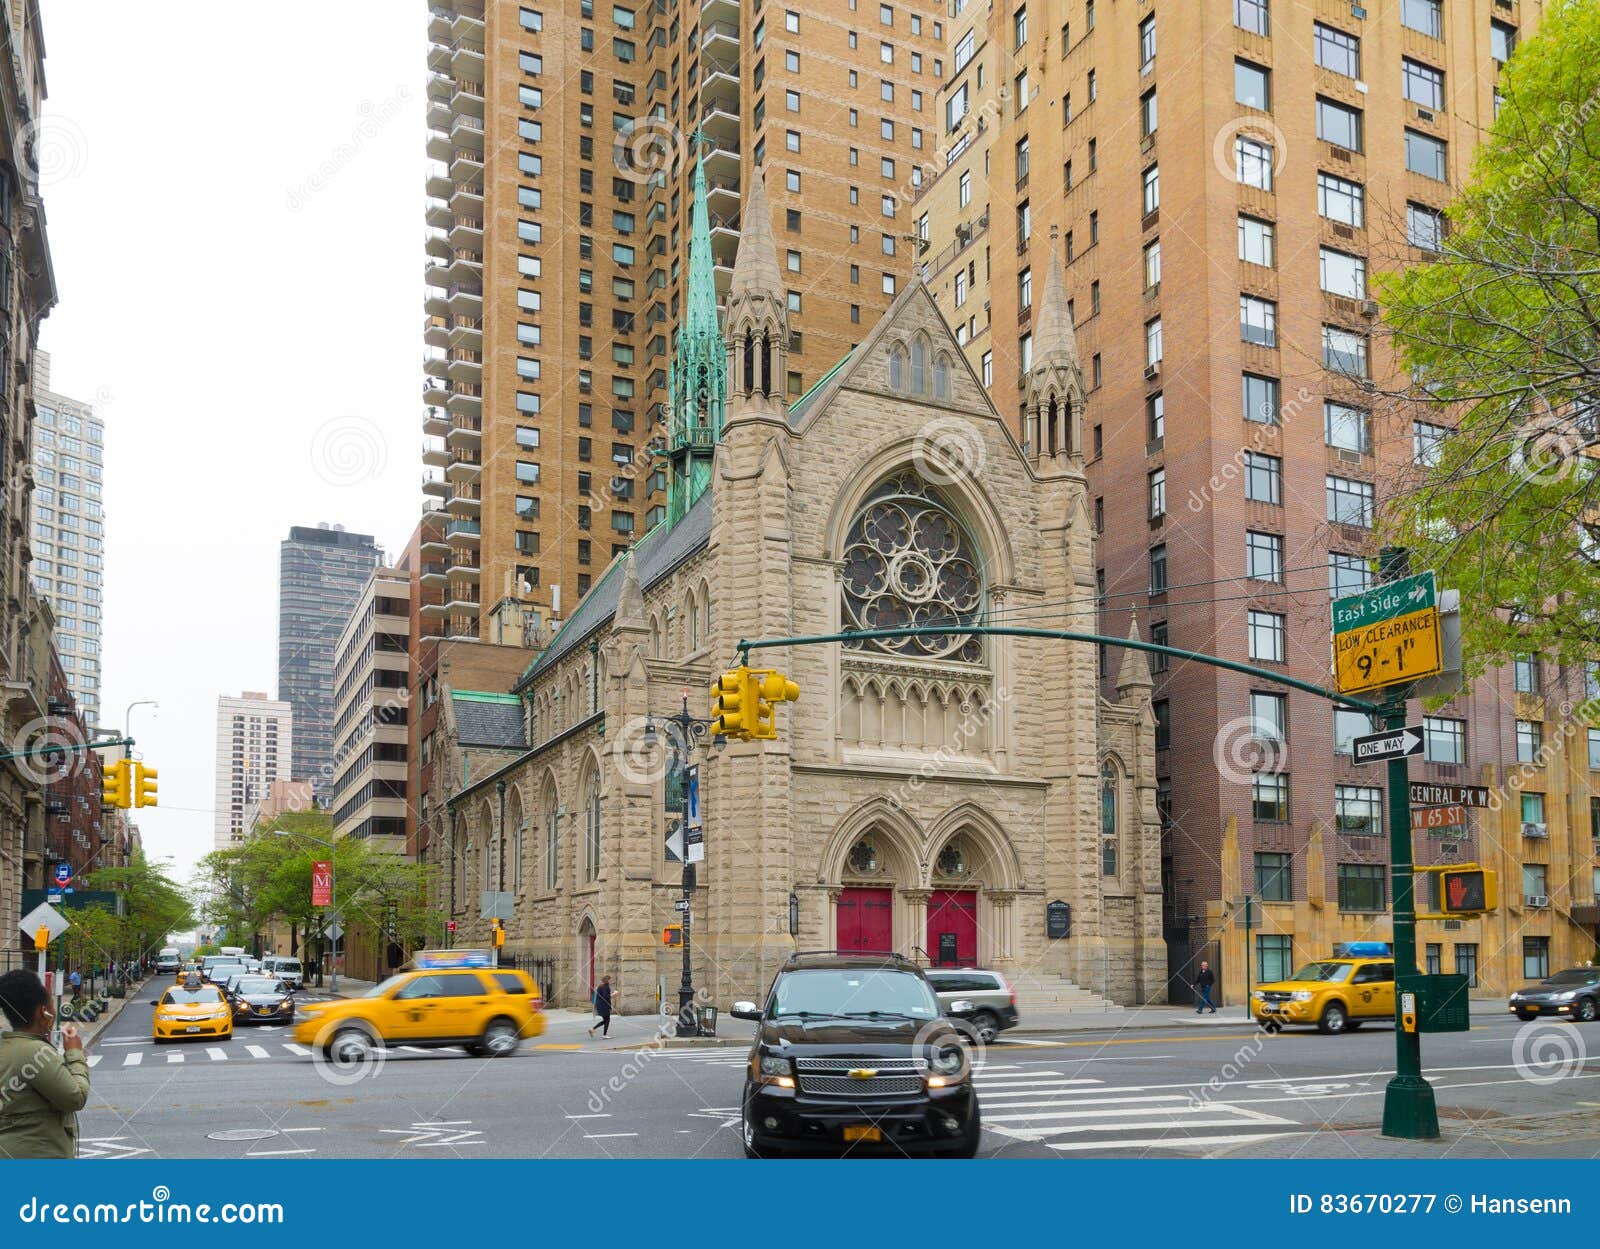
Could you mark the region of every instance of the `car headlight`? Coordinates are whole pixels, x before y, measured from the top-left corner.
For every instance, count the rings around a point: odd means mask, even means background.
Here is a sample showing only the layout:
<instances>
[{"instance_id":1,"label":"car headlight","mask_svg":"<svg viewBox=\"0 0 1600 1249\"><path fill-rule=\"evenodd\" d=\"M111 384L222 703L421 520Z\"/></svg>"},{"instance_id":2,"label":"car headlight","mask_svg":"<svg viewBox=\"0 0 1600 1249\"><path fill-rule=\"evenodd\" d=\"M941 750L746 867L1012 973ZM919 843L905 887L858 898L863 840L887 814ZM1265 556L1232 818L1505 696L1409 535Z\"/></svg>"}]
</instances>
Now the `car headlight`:
<instances>
[{"instance_id":1,"label":"car headlight","mask_svg":"<svg viewBox=\"0 0 1600 1249\"><path fill-rule=\"evenodd\" d=\"M1510 994L1510 1001L1518 1001L1522 999L1522 994L1519 992L1514 992Z\"/></svg>"},{"instance_id":2,"label":"car headlight","mask_svg":"<svg viewBox=\"0 0 1600 1249\"><path fill-rule=\"evenodd\" d=\"M1555 995L1553 1000L1560 1002L1572 1000L1576 995L1576 991L1568 991Z\"/></svg>"},{"instance_id":3,"label":"car headlight","mask_svg":"<svg viewBox=\"0 0 1600 1249\"><path fill-rule=\"evenodd\" d=\"M279 1009L285 1009L292 1006L292 998L285 996L278 1004Z\"/></svg>"},{"instance_id":4,"label":"car headlight","mask_svg":"<svg viewBox=\"0 0 1600 1249\"><path fill-rule=\"evenodd\" d=\"M1253 991L1251 995L1253 1000L1260 1001L1265 1001L1265 996L1264 992L1258 989Z\"/></svg>"},{"instance_id":5,"label":"car headlight","mask_svg":"<svg viewBox=\"0 0 1600 1249\"><path fill-rule=\"evenodd\" d=\"M1291 1000L1297 1002L1308 1002L1312 1000L1313 995L1311 991L1303 990L1298 990L1291 993Z\"/></svg>"},{"instance_id":6,"label":"car headlight","mask_svg":"<svg viewBox=\"0 0 1600 1249\"><path fill-rule=\"evenodd\" d=\"M946 1046L935 1051L930 1060L930 1066L933 1072L947 1077L959 1073L964 1065L964 1054L958 1046Z\"/></svg>"},{"instance_id":7,"label":"car headlight","mask_svg":"<svg viewBox=\"0 0 1600 1249\"><path fill-rule=\"evenodd\" d=\"M762 1054L756 1065L756 1079L758 1083L789 1089L795 1088L792 1062L785 1057Z\"/></svg>"}]
</instances>

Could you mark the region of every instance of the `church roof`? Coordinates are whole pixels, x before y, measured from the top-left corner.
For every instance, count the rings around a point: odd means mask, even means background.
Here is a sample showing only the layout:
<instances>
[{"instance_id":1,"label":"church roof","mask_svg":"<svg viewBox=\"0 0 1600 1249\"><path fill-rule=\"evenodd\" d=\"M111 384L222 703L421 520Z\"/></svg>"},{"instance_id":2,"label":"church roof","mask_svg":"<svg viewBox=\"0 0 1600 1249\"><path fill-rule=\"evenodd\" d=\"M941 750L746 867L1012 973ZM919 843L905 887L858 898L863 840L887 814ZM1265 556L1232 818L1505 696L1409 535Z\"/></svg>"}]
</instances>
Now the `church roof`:
<instances>
[{"instance_id":1,"label":"church roof","mask_svg":"<svg viewBox=\"0 0 1600 1249\"><path fill-rule=\"evenodd\" d=\"M693 503L681 521L670 527L660 523L632 547L635 568L642 588L646 592L709 543L712 517L712 497L709 490ZM614 560L598 583L593 586L535 661L524 672L513 689L520 690L613 620L620 594L625 560Z\"/></svg>"},{"instance_id":2,"label":"church roof","mask_svg":"<svg viewBox=\"0 0 1600 1249\"><path fill-rule=\"evenodd\" d=\"M678 333L679 346L697 339L720 340L717 313L703 154L697 159L694 173L688 283L684 318Z\"/></svg>"},{"instance_id":3,"label":"church roof","mask_svg":"<svg viewBox=\"0 0 1600 1249\"><path fill-rule=\"evenodd\" d=\"M807 412L817 398L832 380L850 361L854 353L854 349L843 356L788 408L788 418L790 426L798 428Z\"/></svg>"},{"instance_id":4,"label":"church roof","mask_svg":"<svg viewBox=\"0 0 1600 1249\"><path fill-rule=\"evenodd\" d=\"M524 719L520 699L511 694L453 690L450 693L458 743L463 746L512 750L524 748Z\"/></svg>"}]
</instances>

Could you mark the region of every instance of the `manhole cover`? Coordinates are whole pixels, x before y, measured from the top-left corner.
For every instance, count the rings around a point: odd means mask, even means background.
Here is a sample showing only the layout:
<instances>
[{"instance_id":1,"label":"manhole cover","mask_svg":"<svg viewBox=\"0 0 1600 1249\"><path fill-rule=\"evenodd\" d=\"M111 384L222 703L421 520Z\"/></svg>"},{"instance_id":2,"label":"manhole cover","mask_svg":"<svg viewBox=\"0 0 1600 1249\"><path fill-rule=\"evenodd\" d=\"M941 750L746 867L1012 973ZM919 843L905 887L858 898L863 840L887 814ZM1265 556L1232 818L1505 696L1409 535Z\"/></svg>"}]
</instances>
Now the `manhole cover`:
<instances>
[{"instance_id":1,"label":"manhole cover","mask_svg":"<svg viewBox=\"0 0 1600 1249\"><path fill-rule=\"evenodd\" d=\"M237 1129L208 1133L207 1139L232 1142L245 1141L255 1141L270 1138L279 1134L275 1129Z\"/></svg>"}]
</instances>

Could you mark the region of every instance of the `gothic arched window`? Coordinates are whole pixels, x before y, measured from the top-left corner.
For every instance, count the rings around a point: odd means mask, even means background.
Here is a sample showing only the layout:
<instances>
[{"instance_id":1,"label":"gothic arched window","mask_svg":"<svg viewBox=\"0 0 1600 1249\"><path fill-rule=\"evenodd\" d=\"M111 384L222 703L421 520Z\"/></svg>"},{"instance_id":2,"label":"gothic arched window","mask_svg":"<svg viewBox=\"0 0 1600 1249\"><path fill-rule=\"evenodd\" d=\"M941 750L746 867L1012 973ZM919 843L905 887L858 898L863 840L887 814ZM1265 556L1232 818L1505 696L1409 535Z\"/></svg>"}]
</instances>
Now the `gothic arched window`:
<instances>
[{"instance_id":1,"label":"gothic arched window","mask_svg":"<svg viewBox=\"0 0 1600 1249\"><path fill-rule=\"evenodd\" d=\"M904 389L905 381L904 377L905 359L904 355L898 347L890 351L889 360L889 385L892 390L899 391Z\"/></svg>"},{"instance_id":2,"label":"gothic arched window","mask_svg":"<svg viewBox=\"0 0 1600 1249\"><path fill-rule=\"evenodd\" d=\"M1115 765L1108 760L1102 767L1101 800L1101 822L1102 858L1101 868L1103 876L1116 876L1118 872L1119 842L1118 829L1118 774Z\"/></svg>"},{"instance_id":3,"label":"gothic arched window","mask_svg":"<svg viewBox=\"0 0 1600 1249\"><path fill-rule=\"evenodd\" d=\"M910 352L910 379L909 390L919 395L925 393L927 384L926 378L927 348L926 340L920 336L912 341Z\"/></svg>"},{"instance_id":4,"label":"gothic arched window","mask_svg":"<svg viewBox=\"0 0 1600 1249\"><path fill-rule=\"evenodd\" d=\"M843 616L845 629L873 630L976 623L982 611L984 589L977 546L955 515L917 474L908 470L884 481L870 493L847 530L843 574ZM910 637L860 640L845 645L909 657L982 661L983 649L979 639L968 634L934 632Z\"/></svg>"},{"instance_id":5,"label":"gothic arched window","mask_svg":"<svg viewBox=\"0 0 1600 1249\"><path fill-rule=\"evenodd\" d=\"M942 353L936 357L934 371L934 398L945 400L950 399L951 391L951 361L949 356Z\"/></svg>"}]
</instances>

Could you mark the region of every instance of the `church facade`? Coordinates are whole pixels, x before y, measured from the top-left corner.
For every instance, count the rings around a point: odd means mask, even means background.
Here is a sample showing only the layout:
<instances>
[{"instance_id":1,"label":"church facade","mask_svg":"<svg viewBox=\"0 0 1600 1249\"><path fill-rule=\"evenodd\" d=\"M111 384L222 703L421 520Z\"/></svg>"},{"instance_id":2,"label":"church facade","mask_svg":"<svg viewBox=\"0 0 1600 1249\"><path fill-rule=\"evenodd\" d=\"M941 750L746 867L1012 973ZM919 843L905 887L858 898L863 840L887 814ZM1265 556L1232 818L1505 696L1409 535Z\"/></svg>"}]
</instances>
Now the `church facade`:
<instances>
[{"instance_id":1,"label":"church facade","mask_svg":"<svg viewBox=\"0 0 1600 1249\"><path fill-rule=\"evenodd\" d=\"M1027 387L1029 442L1017 444L924 288L913 283L857 347L803 397L786 397L787 302L759 179L747 195L740 250L719 327L701 201L695 207L690 296L674 359L668 518L617 561L541 648L514 688L525 717L522 749L448 793L449 889L438 900L459 922L458 942L481 940L480 891L513 894L506 954L543 970L560 1004L577 1004L608 974L627 1013L675 1000L682 953L662 945L664 927L677 922L682 866L667 844L679 793L673 756L698 763L705 842L692 904L694 983L709 1003L759 996L793 949L891 950L925 961L997 968L1027 993L1066 980L1120 1004L1159 1000L1165 985L1150 672L1138 651L1115 651L1117 699L1102 697L1097 649L1089 642L938 631L940 626L1007 625L1092 632L1097 618L1093 537L1082 465L1082 385L1059 266L1048 277ZM735 662L739 641L915 626L919 636L755 650L751 665L779 669L800 685L800 701L779 706L777 741L678 741L668 715L707 716L711 680ZM1069 935L1046 930L1050 903L1070 906Z\"/></svg>"}]
</instances>

